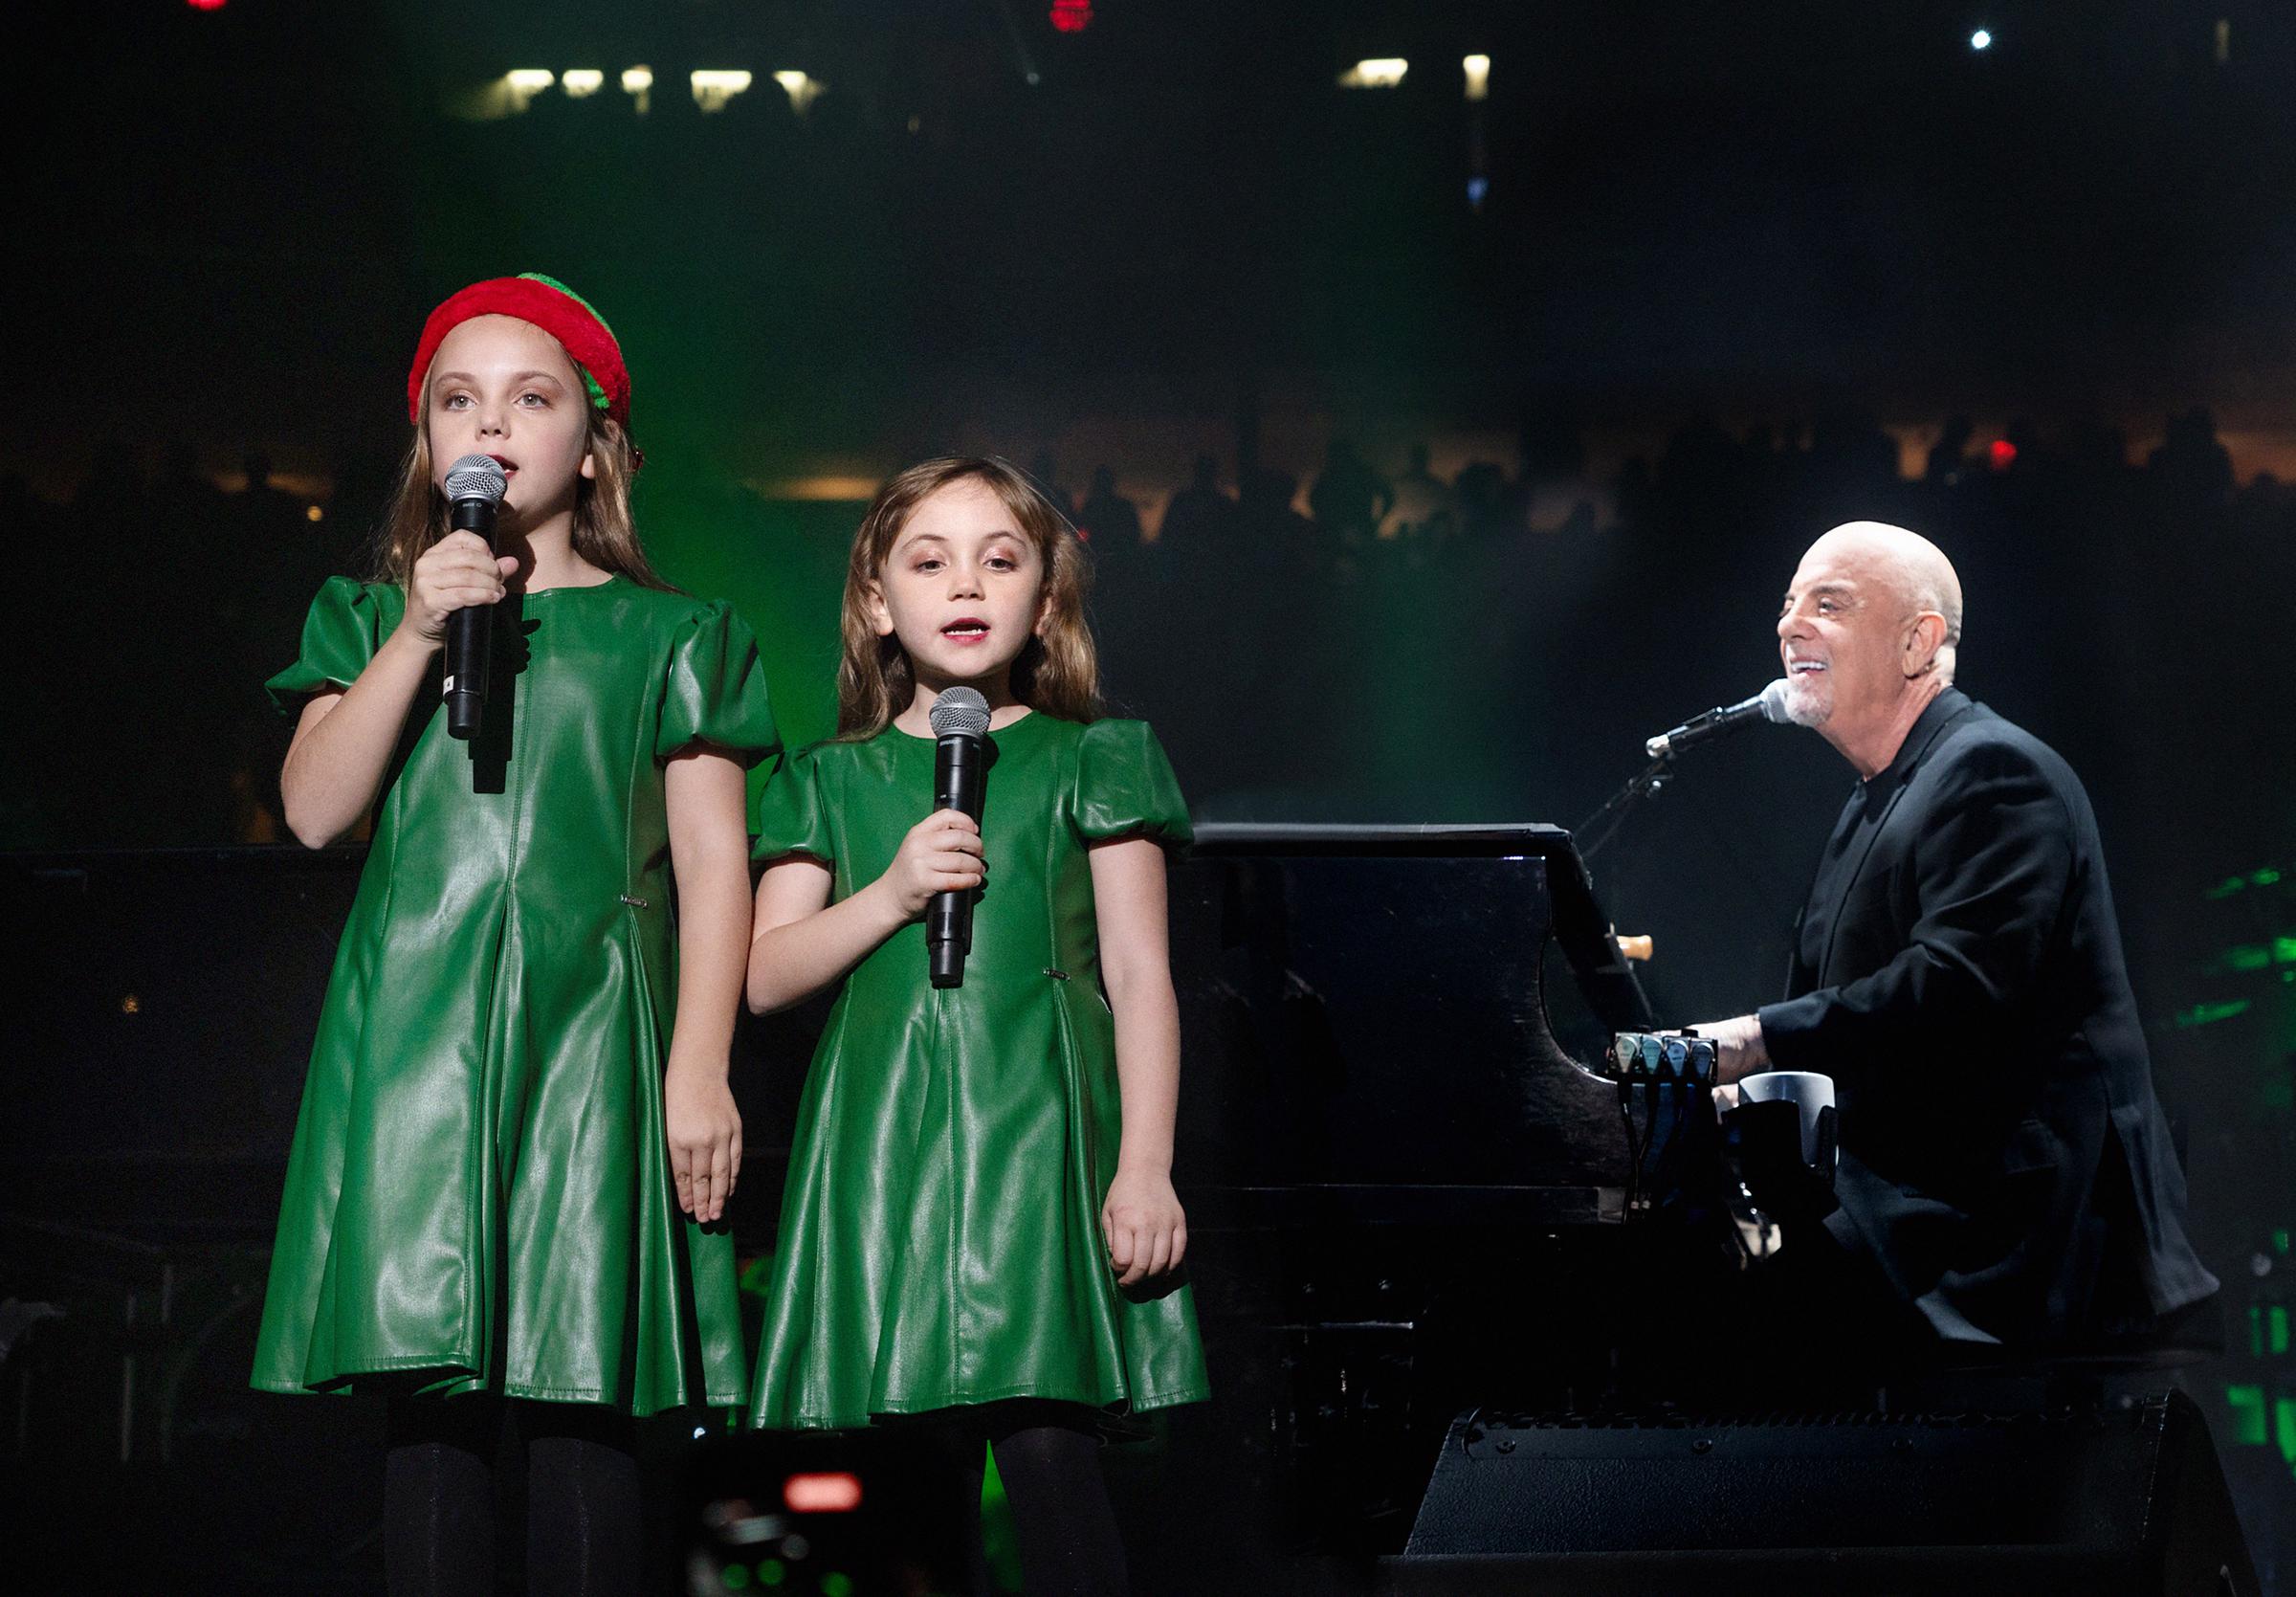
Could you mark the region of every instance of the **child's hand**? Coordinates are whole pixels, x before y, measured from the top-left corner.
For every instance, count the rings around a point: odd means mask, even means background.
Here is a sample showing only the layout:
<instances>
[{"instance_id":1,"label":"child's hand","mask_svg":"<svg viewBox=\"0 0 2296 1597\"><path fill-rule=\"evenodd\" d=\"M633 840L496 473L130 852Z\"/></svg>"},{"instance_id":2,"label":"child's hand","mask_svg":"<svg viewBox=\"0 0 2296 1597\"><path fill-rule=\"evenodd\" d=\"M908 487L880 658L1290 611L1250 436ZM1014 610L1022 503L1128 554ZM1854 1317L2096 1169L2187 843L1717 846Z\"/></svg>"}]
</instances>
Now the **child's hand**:
<instances>
[{"instance_id":1,"label":"child's hand","mask_svg":"<svg viewBox=\"0 0 2296 1597\"><path fill-rule=\"evenodd\" d=\"M960 811L943 809L911 829L881 879L890 887L906 920L922 917L932 897L938 892L970 889L983 884L986 869L978 823Z\"/></svg>"},{"instance_id":2,"label":"child's hand","mask_svg":"<svg viewBox=\"0 0 2296 1597\"><path fill-rule=\"evenodd\" d=\"M676 1195L680 1210L705 1223L718 1220L737 1181L742 1153L740 1119L722 1069L689 1069L673 1057L666 1075L664 1093L665 1122Z\"/></svg>"},{"instance_id":3,"label":"child's hand","mask_svg":"<svg viewBox=\"0 0 2296 1597\"><path fill-rule=\"evenodd\" d=\"M493 555L486 542L471 531L454 531L436 543L416 561L413 570L403 626L411 628L415 635L434 646L442 640L447 617L453 610L470 606L496 603L505 594L503 580L518 568L514 557Z\"/></svg>"},{"instance_id":4,"label":"child's hand","mask_svg":"<svg viewBox=\"0 0 2296 1597\"><path fill-rule=\"evenodd\" d=\"M1186 1245L1185 1217L1167 1174L1118 1171L1110 1187L1100 1217L1112 1265L1119 1274L1119 1285L1131 1286L1149 1276L1164 1275L1181 1267Z\"/></svg>"}]
</instances>

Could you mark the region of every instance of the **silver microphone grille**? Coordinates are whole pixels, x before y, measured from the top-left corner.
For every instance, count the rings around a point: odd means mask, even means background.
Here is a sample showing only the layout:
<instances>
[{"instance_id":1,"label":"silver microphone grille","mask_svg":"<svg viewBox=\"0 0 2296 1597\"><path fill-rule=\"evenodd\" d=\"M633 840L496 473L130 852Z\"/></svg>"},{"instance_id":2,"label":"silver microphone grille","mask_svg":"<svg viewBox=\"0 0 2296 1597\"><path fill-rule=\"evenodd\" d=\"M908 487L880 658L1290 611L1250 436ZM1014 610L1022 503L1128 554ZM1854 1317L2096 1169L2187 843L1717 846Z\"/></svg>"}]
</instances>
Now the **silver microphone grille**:
<instances>
[{"instance_id":1,"label":"silver microphone grille","mask_svg":"<svg viewBox=\"0 0 2296 1597\"><path fill-rule=\"evenodd\" d=\"M445 478L445 495L452 501L478 499L499 503L506 490L506 477L498 462L485 455L475 454L459 457L449 470Z\"/></svg>"},{"instance_id":2,"label":"silver microphone grille","mask_svg":"<svg viewBox=\"0 0 2296 1597\"><path fill-rule=\"evenodd\" d=\"M1791 720L1786 701L1790 690L1788 678L1780 677L1769 684L1759 696L1763 715L1771 723L1789 724Z\"/></svg>"},{"instance_id":3,"label":"silver microphone grille","mask_svg":"<svg viewBox=\"0 0 2296 1597\"><path fill-rule=\"evenodd\" d=\"M971 687L958 686L944 690L936 699L929 714L930 723L937 737L960 736L982 737L988 731L990 721L990 711L985 697Z\"/></svg>"}]
</instances>

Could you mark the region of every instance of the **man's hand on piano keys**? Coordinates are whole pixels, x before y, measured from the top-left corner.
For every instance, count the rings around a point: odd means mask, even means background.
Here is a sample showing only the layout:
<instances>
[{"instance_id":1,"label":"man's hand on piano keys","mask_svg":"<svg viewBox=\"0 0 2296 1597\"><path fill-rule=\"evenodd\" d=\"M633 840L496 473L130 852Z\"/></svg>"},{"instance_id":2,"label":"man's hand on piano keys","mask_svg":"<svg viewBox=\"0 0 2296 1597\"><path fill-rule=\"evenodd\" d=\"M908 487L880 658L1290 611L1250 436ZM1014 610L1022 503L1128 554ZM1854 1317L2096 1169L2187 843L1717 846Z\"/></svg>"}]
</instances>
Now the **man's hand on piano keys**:
<instances>
[{"instance_id":1,"label":"man's hand on piano keys","mask_svg":"<svg viewBox=\"0 0 2296 1597\"><path fill-rule=\"evenodd\" d=\"M1715 1045L1717 1077L1723 1083L1733 1083L1744 1076L1767 1069L1770 1063L1758 1018L1754 1015L1745 1015L1727 1020L1699 1024L1691 1028L1699 1036L1712 1040Z\"/></svg>"}]
</instances>

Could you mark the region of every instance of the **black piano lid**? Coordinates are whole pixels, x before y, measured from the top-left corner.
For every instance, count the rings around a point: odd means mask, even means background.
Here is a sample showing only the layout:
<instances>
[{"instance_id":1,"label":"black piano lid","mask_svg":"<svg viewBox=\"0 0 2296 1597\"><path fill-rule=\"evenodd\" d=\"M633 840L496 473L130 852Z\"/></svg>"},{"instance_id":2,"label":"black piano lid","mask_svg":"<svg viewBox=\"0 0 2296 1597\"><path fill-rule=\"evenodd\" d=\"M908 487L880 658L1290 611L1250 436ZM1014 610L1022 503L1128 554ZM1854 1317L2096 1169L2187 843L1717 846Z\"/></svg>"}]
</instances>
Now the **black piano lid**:
<instances>
[{"instance_id":1,"label":"black piano lid","mask_svg":"<svg viewBox=\"0 0 2296 1597\"><path fill-rule=\"evenodd\" d=\"M1214 857L1287 855L1301 856L1540 858L1545 864L1553 910L1552 936L1569 963L1591 1009L1613 1031L1653 1030L1656 1017L1633 969L1618 948L1612 925L1597 901L1591 876L1568 829L1546 823L1306 824L1209 822L1197 825L1190 854Z\"/></svg>"}]
</instances>

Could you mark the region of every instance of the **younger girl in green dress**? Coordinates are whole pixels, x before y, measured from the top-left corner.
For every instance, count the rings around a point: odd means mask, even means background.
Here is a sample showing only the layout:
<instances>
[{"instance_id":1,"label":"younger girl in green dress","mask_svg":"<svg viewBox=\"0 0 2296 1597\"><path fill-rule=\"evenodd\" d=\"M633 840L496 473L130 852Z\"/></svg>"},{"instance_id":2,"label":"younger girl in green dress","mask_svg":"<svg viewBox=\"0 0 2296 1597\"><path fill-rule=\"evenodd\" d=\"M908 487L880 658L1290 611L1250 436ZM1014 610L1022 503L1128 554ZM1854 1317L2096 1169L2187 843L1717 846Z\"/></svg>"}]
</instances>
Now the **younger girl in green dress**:
<instances>
[{"instance_id":1,"label":"younger girl in green dress","mask_svg":"<svg viewBox=\"0 0 2296 1597\"><path fill-rule=\"evenodd\" d=\"M493 1592L493 1460L506 1416L527 1445L528 1590L623 1594L641 1588L639 1493L629 1417L687 1405L739 1405L747 1387L730 1236L715 1228L741 1156L726 1070L750 924L743 768L777 745L752 636L727 607L678 594L652 575L630 526L628 375L613 337L589 305L547 278L475 283L432 312L408 376L412 444L371 582L331 579L312 604L298 660L269 685L298 721L280 780L287 820L301 842L322 847L373 814L374 837L330 981L294 1142L254 1372L256 1386L286 1392L359 1389L389 1397L385 1557L392 1593ZM451 612L493 605L493 685L479 736L454 741L441 712L441 639ZM443 473L468 454L493 455L508 478L495 543L447 528Z\"/></svg>"},{"instance_id":2,"label":"younger girl in green dress","mask_svg":"<svg viewBox=\"0 0 2296 1597\"><path fill-rule=\"evenodd\" d=\"M1012 1507L1030 1597L1123 1589L1123 1559L1097 1463L1098 1435L1117 1417L1207 1396L1190 1290L1177 1278L1187 1237L1170 1177L1180 1052L1178 1011L1167 962L1164 846L1189 837L1186 810L1160 746L1144 722L1098 718L1096 663L1082 610L1083 551L1072 529L1021 474L999 460L941 459L909 469L885 485L866 514L853 548L844 600L839 736L784 761L762 797L757 855L763 861L746 989L753 1010L774 1009L843 982L806 1086L796 1130L751 1407L752 1423L770 1428L855 1428L894 1416L933 1415L990 1443ZM955 684L979 689L993 711L982 824L946 810L927 815L936 764L929 707ZM961 987L931 987L921 918L934 893L980 888Z\"/></svg>"}]
</instances>

